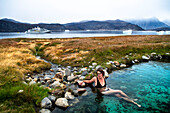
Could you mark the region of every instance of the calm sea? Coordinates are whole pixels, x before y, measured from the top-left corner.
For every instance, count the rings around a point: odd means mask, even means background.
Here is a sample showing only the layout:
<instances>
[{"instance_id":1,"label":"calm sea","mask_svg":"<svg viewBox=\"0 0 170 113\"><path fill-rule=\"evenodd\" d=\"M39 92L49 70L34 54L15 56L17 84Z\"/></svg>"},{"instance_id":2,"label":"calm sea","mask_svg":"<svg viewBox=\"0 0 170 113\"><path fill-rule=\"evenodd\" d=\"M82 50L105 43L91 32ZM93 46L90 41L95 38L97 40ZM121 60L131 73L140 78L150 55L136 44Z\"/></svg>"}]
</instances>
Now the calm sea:
<instances>
[{"instance_id":1,"label":"calm sea","mask_svg":"<svg viewBox=\"0 0 170 113\"><path fill-rule=\"evenodd\" d=\"M47 34L27 34L23 32L18 32L2 33L1 31L0 35L0 39L13 38L65 38L82 37L90 37L107 36L113 36L130 35L165 35L170 34L170 31L164 31L166 32L162 31L161 32L151 31L135 31L131 32L127 31L96 31L90 30L92 31L76 31L60 32L54 32Z\"/></svg>"}]
</instances>

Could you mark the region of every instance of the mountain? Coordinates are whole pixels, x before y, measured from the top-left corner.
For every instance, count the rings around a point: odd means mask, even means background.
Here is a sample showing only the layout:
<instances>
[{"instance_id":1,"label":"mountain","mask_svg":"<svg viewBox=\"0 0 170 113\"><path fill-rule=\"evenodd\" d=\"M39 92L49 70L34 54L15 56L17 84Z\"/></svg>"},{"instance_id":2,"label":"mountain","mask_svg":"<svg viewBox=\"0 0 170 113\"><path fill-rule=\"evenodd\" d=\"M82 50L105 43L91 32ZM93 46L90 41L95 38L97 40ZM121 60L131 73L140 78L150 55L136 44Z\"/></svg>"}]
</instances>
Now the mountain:
<instances>
[{"instance_id":1,"label":"mountain","mask_svg":"<svg viewBox=\"0 0 170 113\"><path fill-rule=\"evenodd\" d=\"M170 27L160 27L162 28L151 29L154 31L170 31Z\"/></svg>"},{"instance_id":2,"label":"mountain","mask_svg":"<svg viewBox=\"0 0 170 113\"><path fill-rule=\"evenodd\" d=\"M136 25L120 20L111 20L101 21L97 21L91 20L93 21L85 21L70 23L64 24L66 29L71 30L130 30L128 29L137 30L143 30L142 28Z\"/></svg>"},{"instance_id":3,"label":"mountain","mask_svg":"<svg viewBox=\"0 0 170 113\"><path fill-rule=\"evenodd\" d=\"M3 18L4 19L0 19L7 22L20 23L22 23L13 19Z\"/></svg>"},{"instance_id":4,"label":"mountain","mask_svg":"<svg viewBox=\"0 0 170 113\"><path fill-rule=\"evenodd\" d=\"M0 32L23 32L27 31L27 30L32 28L35 27L39 26L40 27L48 29L52 31L63 31L65 30L65 26L60 24L35 24L23 23L10 19L1 19L0 22Z\"/></svg>"},{"instance_id":5,"label":"mountain","mask_svg":"<svg viewBox=\"0 0 170 113\"><path fill-rule=\"evenodd\" d=\"M170 20L164 20L163 22L169 26L170 26Z\"/></svg>"},{"instance_id":6,"label":"mountain","mask_svg":"<svg viewBox=\"0 0 170 113\"><path fill-rule=\"evenodd\" d=\"M133 24L135 24L146 30L159 28L164 27L170 27L168 25L160 21L156 18L150 18L146 19L140 19L126 20L124 20Z\"/></svg>"},{"instance_id":7,"label":"mountain","mask_svg":"<svg viewBox=\"0 0 170 113\"><path fill-rule=\"evenodd\" d=\"M56 31L73 30L130 30L128 29L135 30L143 30L142 28L136 25L120 20L115 20L97 21L84 21L71 23L63 24L54 23L50 24L44 23L35 24L23 23L16 21L12 19L1 19L0 22L0 32L23 32L27 31L27 30L37 26L48 29L52 31Z\"/></svg>"}]
</instances>

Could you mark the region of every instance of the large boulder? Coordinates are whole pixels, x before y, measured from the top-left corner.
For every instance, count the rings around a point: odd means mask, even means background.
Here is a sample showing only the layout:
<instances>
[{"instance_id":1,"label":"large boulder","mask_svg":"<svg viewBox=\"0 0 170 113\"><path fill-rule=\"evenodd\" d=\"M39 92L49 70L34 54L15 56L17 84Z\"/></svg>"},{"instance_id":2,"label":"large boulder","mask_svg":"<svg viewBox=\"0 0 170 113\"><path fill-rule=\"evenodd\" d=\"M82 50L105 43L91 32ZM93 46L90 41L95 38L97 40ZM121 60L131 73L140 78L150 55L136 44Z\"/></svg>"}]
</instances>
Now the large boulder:
<instances>
[{"instance_id":1,"label":"large boulder","mask_svg":"<svg viewBox=\"0 0 170 113\"><path fill-rule=\"evenodd\" d=\"M44 108L51 108L52 107L52 103L46 96L41 102L41 107Z\"/></svg>"},{"instance_id":2,"label":"large boulder","mask_svg":"<svg viewBox=\"0 0 170 113\"><path fill-rule=\"evenodd\" d=\"M71 92L66 92L65 94L65 98L68 99L74 99L74 95L71 94Z\"/></svg>"},{"instance_id":3,"label":"large boulder","mask_svg":"<svg viewBox=\"0 0 170 113\"><path fill-rule=\"evenodd\" d=\"M60 107L67 108L69 106L68 101L66 98L58 98L55 103L56 105Z\"/></svg>"}]
</instances>

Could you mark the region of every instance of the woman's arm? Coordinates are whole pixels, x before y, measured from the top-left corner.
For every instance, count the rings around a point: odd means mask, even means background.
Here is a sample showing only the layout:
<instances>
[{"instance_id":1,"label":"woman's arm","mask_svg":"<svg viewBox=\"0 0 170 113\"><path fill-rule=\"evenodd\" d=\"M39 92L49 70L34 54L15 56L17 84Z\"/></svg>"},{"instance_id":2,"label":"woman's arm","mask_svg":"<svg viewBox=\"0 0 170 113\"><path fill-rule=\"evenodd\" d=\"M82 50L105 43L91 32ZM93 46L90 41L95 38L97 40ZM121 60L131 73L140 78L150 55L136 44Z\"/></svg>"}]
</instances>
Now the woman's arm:
<instances>
[{"instance_id":1,"label":"woman's arm","mask_svg":"<svg viewBox=\"0 0 170 113\"><path fill-rule=\"evenodd\" d=\"M78 85L82 85L84 81L85 84L86 83L90 83L95 82L95 77L94 77L90 80L84 80Z\"/></svg>"}]
</instances>

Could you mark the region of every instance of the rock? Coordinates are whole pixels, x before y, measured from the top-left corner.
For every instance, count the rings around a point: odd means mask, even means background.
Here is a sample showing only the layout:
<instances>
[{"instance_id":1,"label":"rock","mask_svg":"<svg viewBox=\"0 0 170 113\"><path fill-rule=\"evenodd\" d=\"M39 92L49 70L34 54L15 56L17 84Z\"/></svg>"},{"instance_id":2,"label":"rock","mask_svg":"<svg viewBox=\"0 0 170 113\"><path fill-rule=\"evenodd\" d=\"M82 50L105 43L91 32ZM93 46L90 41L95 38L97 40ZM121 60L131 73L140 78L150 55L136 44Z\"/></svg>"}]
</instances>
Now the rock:
<instances>
[{"instance_id":1,"label":"rock","mask_svg":"<svg viewBox=\"0 0 170 113\"><path fill-rule=\"evenodd\" d=\"M71 102L74 104L78 104L76 103L80 102L78 98L76 98Z\"/></svg>"},{"instance_id":2,"label":"rock","mask_svg":"<svg viewBox=\"0 0 170 113\"><path fill-rule=\"evenodd\" d=\"M68 87L66 85L62 83L60 86L62 89L66 89Z\"/></svg>"},{"instance_id":3,"label":"rock","mask_svg":"<svg viewBox=\"0 0 170 113\"><path fill-rule=\"evenodd\" d=\"M85 78L85 76L82 76L78 79L80 80L84 80Z\"/></svg>"},{"instance_id":4,"label":"rock","mask_svg":"<svg viewBox=\"0 0 170 113\"><path fill-rule=\"evenodd\" d=\"M50 85L50 86L54 88L59 87L61 83L59 81L55 81L55 82Z\"/></svg>"},{"instance_id":5,"label":"rock","mask_svg":"<svg viewBox=\"0 0 170 113\"><path fill-rule=\"evenodd\" d=\"M110 65L111 63L110 62L106 62L106 65Z\"/></svg>"},{"instance_id":6,"label":"rock","mask_svg":"<svg viewBox=\"0 0 170 113\"><path fill-rule=\"evenodd\" d=\"M114 61L114 65L119 66L120 66L119 62L118 61Z\"/></svg>"},{"instance_id":7,"label":"rock","mask_svg":"<svg viewBox=\"0 0 170 113\"><path fill-rule=\"evenodd\" d=\"M142 59L147 60L151 59L150 58L146 56L142 56Z\"/></svg>"},{"instance_id":8,"label":"rock","mask_svg":"<svg viewBox=\"0 0 170 113\"><path fill-rule=\"evenodd\" d=\"M65 94L65 98L68 99L74 99L74 96L70 93L72 92L66 92Z\"/></svg>"},{"instance_id":9,"label":"rock","mask_svg":"<svg viewBox=\"0 0 170 113\"><path fill-rule=\"evenodd\" d=\"M142 60L145 61L149 61L150 58L146 56L142 56Z\"/></svg>"},{"instance_id":10,"label":"rock","mask_svg":"<svg viewBox=\"0 0 170 113\"><path fill-rule=\"evenodd\" d=\"M69 106L68 101L66 98L58 98L55 103L57 106L64 107L65 108Z\"/></svg>"},{"instance_id":11,"label":"rock","mask_svg":"<svg viewBox=\"0 0 170 113\"><path fill-rule=\"evenodd\" d=\"M52 69L49 70L52 72L54 72L54 70Z\"/></svg>"},{"instance_id":12,"label":"rock","mask_svg":"<svg viewBox=\"0 0 170 113\"><path fill-rule=\"evenodd\" d=\"M28 85L25 81L22 81L23 84Z\"/></svg>"},{"instance_id":13,"label":"rock","mask_svg":"<svg viewBox=\"0 0 170 113\"><path fill-rule=\"evenodd\" d=\"M55 96L49 95L48 98L51 102L55 102L56 98Z\"/></svg>"},{"instance_id":14,"label":"rock","mask_svg":"<svg viewBox=\"0 0 170 113\"><path fill-rule=\"evenodd\" d=\"M120 66L121 68L125 68L126 66L126 64L121 64Z\"/></svg>"},{"instance_id":15,"label":"rock","mask_svg":"<svg viewBox=\"0 0 170 113\"><path fill-rule=\"evenodd\" d=\"M38 78L34 78L34 81L37 82L38 80Z\"/></svg>"},{"instance_id":16,"label":"rock","mask_svg":"<svg viewBox=\"0 0 170 113\"><path fill-rule=\"evenodd\" d=\"M19 90L18 93L21 93L25 90Z\"/></svg>"},{"instance_id":17,"label":"rock","mask_svg":"<svg viewBox=\"0 0 170 113\"><path fill-rule=\"evenodd\" d=\"M99 70L97 69L102 68L102 66L98 65L97 67L96 65L96 70Z\"/></svg>"},{"instance_id":18,"label":"rock","mask_svg":"<svg viewBox=\"0 0 170 113\"><path fill-rule=\"evenodd\" d=\"M63 96L64 95L64 91L60 89L54 89L56 90L53 90L50 92L54 95L59 96Z\"/></svg>"},{"instance_id":19,"label":"rock","mask_svg":"<svg viewBox=\"0 0 170 113\"><path fill-rule=\"evenodd\" d=\"M48 109L42 109L38 112L41 113L50 113L52 112Z\"/></svg>"},{"instance_id":20,"label":"rock","mask_svg":"<svg viewBox=\"0 0 170 113\"><path fill-rule=\"evenodd\" d=\"M80 96L87 96L88 94L88 92L86 91Z\"/></svg>"},{"instance_id":21,"label":"rock","mask_svg":"<svg viewBox=\"0 0 170 113\"><path fill-rule=\"evenodd\" d=\"M107 79L109 76L108 72L104 69L103 72L104 70L105 76Z\"/></svg>"},{"instance_id":22,"label":"rock","mask_svg":"<svg viewBox=\"0 0 170 113\"><path fill-rule=\"evenodd\" d=\"M28 84L31 85L36 84L36 82L34 81L32 81Z\"/></svg>"},{"instance_id":23,"label":"rock","mask_svg":"<svg viewBox=\"0 0 170 113\"><path fill-rule=\"evenodd\" d=\"M84 88L78 88L77 91L80 92L85 92L87 90Z\"/></svg>"},{"instance_id":24,"label":"rock","mask_svg":"<svg viewBox=\"0 0 170 113\"><path fill-rule=\"evenodd\" d=\"M82 72L81 76L86 76L88 73L88 71L86 70Z\"/></svg>"},{"instance_id":25,"label":"rock","mask_svg":"<svg viewBox=\"0 0 170 113\"><path fill-rule=\"evenodd\" d=\"M41 107L44 108L51 108L52 107L52 103L46 96L41 102Z\"/></svg>"},{"instance_id":26,"label":"rock","mask_svg":"<svg viewBox=\"0 0 170 113\"><path fill-rule=\"evenodd\" d=\"M73 94L74 96L78 96L78 90L73 90Z\"/></svg>"},{"instance_id":27,"label":"rock","mask_svg":"<svg viewBox=\"0 0 170 113\"><path fill-rule=\"evenodd\" d=\"M82 68L81 67L80 72L86 71L88 69L86 68Z\"/></svg>"},{"instance_id":28,"label":"rock","mask_svg":"<svg viewBox=\"0 0 170 113\"><path fill-rule=\"evenodd\" d=\"M72 81L73 81L79 77L76 75L74 76L73 74L72 76L68 76L67 79L67 81L71 82Z\"/></svg>"},{"instance_id":29,"label":"rock","mask_svg":"<svg viewBox=\"0 0 170 113\"><path fill-rule=\"evenodd\" d=\"M44 79L45 81L50 80L52 79L48 76L45 76Z\"/></svg>"},{"instance_id":30,"label":"rock","mask_svg":"<svg viewBox=\"0 0 170 113\"><path fill-rule=\"evenodd\" d=\"M124 86L120 86L121 89L126 89L128 87Z\"/></svg>"},{"instance_id":31,"label":"rock","mask_svg":"<svg viewBox=\"0 0 170 113\"><path fill-rule=\"evenodd\" d=\"M139 62L136 58L134 61L135 63L139 63Z\"/></svg>"},{"instance_id":32,"label":"rock","mask_svg":"<svg viewBox=\"0 0 170 113\"><path fill-rule=\"evenodd\" d=\"M96 66L98 64L96 63L92 63L92 66Z\"/></svg>"},{"instance_id":33,"label":"rock","mask_svg":"<svg viewBox=\"0 0 170 113\"><path fill-rule=\"evenodd\" d=\"M71 74L71 70L67 68L66 68L65 72L65 76L70 76Z\"/></svg>"}]
</instances>

